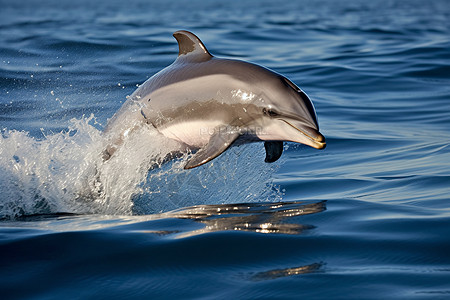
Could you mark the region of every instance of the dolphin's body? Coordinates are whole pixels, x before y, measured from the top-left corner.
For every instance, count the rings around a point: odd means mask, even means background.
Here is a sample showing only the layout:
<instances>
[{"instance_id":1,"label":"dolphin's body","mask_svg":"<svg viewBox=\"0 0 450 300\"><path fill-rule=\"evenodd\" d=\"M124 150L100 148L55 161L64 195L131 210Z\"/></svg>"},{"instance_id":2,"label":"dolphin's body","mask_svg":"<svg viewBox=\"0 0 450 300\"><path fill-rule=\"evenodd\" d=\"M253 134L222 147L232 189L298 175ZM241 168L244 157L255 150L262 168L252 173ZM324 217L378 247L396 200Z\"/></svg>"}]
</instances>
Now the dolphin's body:
<instances>
[{"instance_id":1,"label":"dolphin's body","mask_svg":"<svg viewBox=\"0 0 450 300\"><path fill-rule=\"evenodd\" d=\"M189 149L198 150L185 165L186 169L197 167L217 157L232 145L265 140L266 162L274 162L282 155L283 141L290 141L304 144L319 149L326 147L325 138L320 134L316 114L312 103L306 94L288 79L270 70L255 64L237 60L217 58L212 56L198 37L187 31L178 31L173 34L179 44L179 54L176 61L150 78L135 91L123 106L108 123L105 133L111 136L111 142L106 151L106 158L110 157L129 132L144 122L153 125L157 131L168 138L179 141Z\"/></svg>"}]
</instances>

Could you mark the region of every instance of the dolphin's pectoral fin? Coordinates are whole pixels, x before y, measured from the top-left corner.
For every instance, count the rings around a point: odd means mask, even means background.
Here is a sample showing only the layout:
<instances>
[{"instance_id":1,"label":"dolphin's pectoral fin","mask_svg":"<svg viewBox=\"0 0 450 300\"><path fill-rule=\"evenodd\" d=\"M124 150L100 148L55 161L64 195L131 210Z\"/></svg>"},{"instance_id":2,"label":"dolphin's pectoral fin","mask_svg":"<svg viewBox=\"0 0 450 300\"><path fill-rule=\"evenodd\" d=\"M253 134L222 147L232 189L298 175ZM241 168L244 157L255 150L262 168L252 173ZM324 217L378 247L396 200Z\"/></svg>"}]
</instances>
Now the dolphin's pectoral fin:
<instances>
[{"instance_id":1,"label":"dolphin's pectoral fin","mask_svg":"<svg viewBox=\"0 0 450 300\"><path fill-rule=\"evenodd\" d=\"M193 156L187 163L184 167L184 169L189 169L197 167L206 163L210 161L215 158L228 149L239 136L239 132L217 132L212 135L208 144L203 148L196 152Z\"/></svg>"},{"instance_id":2,"label":"dolphin's pectoral fin","mask_svg":"<svg viewBox=\"0 0 450 300\"><path fill-rule=\"evenodd\" d=\"M264 145L266 152L265 162L267 163L271 163L276 161L281 157L283 149L283 142L281 141L265 141Z\"/></svg>"}]
</instances>

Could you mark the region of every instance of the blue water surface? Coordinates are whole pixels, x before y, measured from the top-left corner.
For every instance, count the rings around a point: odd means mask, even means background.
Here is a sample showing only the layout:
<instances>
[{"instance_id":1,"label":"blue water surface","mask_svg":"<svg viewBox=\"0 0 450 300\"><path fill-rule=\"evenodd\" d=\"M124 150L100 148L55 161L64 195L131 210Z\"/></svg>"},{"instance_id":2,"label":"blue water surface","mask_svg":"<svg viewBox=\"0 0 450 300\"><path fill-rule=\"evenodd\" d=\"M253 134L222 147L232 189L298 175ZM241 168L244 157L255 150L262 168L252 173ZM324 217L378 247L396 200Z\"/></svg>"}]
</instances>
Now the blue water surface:
<instances>
[{"instance_id":1,"label":"blue water surface","mask_svg":"<svg viewBox=\"0 0 450 300\"><path fill-rule=\"evenodd\" d=\"M0 299L282 299L450 299L450 4L447 0L253 1L143 1L0 0ZM290 78L307 93L315 104L322 134L327 138L327 148L322 151L286 142L283 158L273 164L265 164L262 144L237 146L209 164L192 170L180 169L183 158L147 172L145 157L138 157L144 147L164 148L163 142L144 137L133 144L127 159L104 167L100 175L91 167L98 162L102 128L138 85L175 60L179 49L171 34L181 28L196 33L215 56L248 60L268 67Z\"/></svg>"}]
</instances>

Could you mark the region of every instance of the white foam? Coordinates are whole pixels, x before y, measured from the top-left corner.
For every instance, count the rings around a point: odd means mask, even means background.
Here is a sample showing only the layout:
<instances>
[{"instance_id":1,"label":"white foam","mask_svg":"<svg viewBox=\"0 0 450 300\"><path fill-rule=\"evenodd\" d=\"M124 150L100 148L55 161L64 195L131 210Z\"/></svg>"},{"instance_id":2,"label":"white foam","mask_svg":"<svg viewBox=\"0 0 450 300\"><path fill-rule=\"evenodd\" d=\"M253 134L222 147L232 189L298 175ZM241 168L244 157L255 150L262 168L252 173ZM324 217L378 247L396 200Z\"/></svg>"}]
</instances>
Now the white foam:
<instances>
[{"instance_id":1,"label":"white foam","mask_svg":"<svg viewBox=\"0 0 450 300\"><path fill-rule=\"evenodd\" d=\"M72 120L67 131L47 135L42 141L32 137L27 133L4 129L0 137L0 218L12 218L24 215L63 212L86 214L126 215L155 213L192 205L203 204L231 203L281 200L281 195L270 179L277 166L263 163L264 154L262 145L246 145L231 149L212 162L202 167L191 170L183 170L187 155L182 158L160 166L162 159L169 153L180 148L179 144L158 134L151 126L144 126L133 132L124 143L108 161L104 162L101 156L106 143L100 130L93 126L95 118L92 116L78 120Z\"/></svg>"}]
</instances>

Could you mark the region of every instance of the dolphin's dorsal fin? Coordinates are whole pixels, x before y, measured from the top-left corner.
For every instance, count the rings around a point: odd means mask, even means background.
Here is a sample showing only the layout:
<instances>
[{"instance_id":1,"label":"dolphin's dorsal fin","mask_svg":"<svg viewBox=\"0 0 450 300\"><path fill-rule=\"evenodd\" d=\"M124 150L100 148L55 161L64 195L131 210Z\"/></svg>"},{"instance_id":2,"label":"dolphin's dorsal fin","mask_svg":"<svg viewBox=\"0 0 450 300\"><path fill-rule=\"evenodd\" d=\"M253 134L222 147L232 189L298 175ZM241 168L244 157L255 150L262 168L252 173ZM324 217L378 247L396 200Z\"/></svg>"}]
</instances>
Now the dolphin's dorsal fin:
<instances>
[{"instance_id":1,"label":"dolphin's dorsal fin","mask_svg":"<svg viewBox=\"0 0 450 300\"><path fill-rule=\"evenodd\" d=\"M178 43L179 48L179 52L178 59L197 61L204 61L208 60L212 58L212 56L207 49L201 40L194 34L188 31L182 30L176 31L173 35Z\"/></svg>"},{"instance_id":2,"label":"dolphin's dorsal fin","mask_svg":"<svg viewBox=\"0 0 450 300\"><path fill-rule=\"evenodd\" d=\"M227 131L218 129L211 137L207 145L203 148L196 152L193 156L187 163L184 167L184 169L189 169L197 167L206 163L210 161L218 156L229 148L241 134L237 131Z\"/></svg>"}]
</instances>

